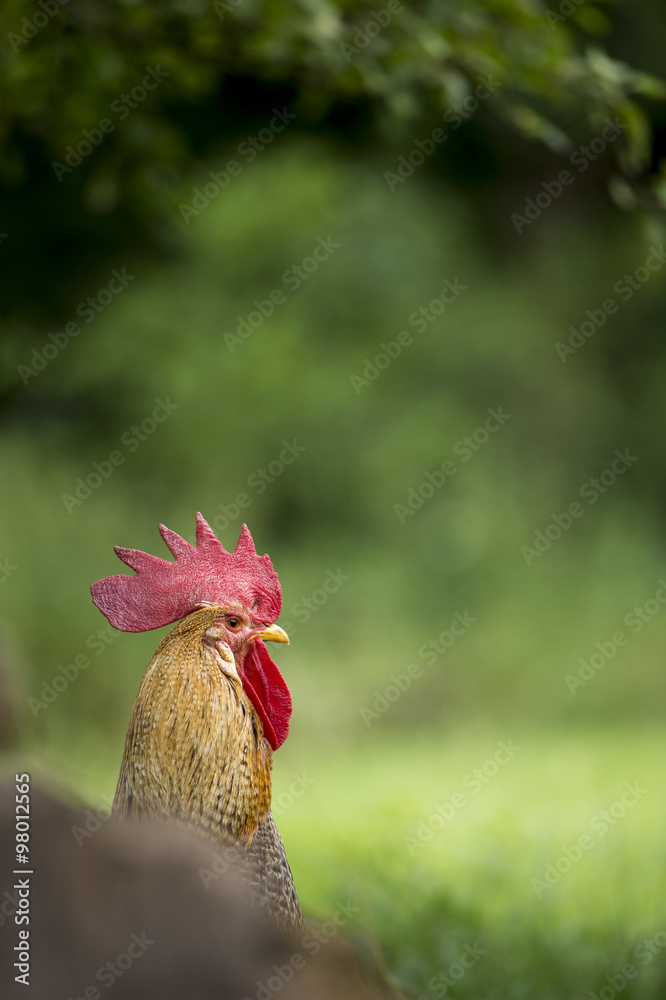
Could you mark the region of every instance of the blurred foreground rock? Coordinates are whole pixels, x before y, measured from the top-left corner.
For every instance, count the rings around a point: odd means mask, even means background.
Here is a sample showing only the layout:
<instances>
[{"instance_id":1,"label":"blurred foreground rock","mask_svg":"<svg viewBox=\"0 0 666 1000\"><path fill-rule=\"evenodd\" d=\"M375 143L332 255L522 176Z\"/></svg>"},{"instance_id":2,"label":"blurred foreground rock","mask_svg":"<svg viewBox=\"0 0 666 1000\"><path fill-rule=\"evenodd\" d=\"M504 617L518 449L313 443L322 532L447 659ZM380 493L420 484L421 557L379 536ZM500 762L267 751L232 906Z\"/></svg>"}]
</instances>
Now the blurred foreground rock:
<instances>
[{"instance_id":1,"label":"blurred foreground rock","mask_svg":"<svg viewBox=\"0 0 666 1000\"><path fill-rule=\"evenodd\" d=\"M0 788L0 996L45 1000L100 1000L108 995L117 1000L282 1000L379 1000L380 993L361 984L352 952L342 942L335 928L345 922L343 909L328 926L310 928L296 939L284 935L262 922L249 907L244 888L231 868L212 878L202 877L202 871L213 872L213 847L186 832L160 823L129 824L107 819L90 835L81 836L90 817L36 789L31 790L30 865L16 862L15 819L15 783L4 780ZM30 971L29 987L16 982L20 929L29 930ZM17 887L22 880L30 882L29 923L15 924L22 905Z\"/></svg>"}]
</instances>

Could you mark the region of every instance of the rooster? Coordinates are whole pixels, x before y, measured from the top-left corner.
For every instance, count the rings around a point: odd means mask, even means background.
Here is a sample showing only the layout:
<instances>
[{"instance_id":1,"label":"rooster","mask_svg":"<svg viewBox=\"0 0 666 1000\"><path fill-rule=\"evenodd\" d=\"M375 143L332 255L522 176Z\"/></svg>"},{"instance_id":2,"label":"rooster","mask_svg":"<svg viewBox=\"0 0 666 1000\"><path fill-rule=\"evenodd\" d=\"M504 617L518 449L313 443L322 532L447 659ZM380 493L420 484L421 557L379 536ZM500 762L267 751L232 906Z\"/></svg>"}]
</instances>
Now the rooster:
<instances>
[{"instance_id":1,"label":"rooster","mask_svg":"<svg viewBox=\"0 0 666 1000\"><path fill-rule=\"evenodd\" d=\"M113 810L123 817L166 817L193 827L215 841L233 847L231 853L248 879L249 895L263 914L283 929L299 929L302 924L302 914L284 847L271 812L271 774L273 753L287 738L292 705L288 688L264 641L290 642L285 631L275 623L282 605L280 582L267 555L258 556L249 529L244 524L234 552L227 552L201 514L197 514L196 546L160 524L160 534L176 560L172 562L135 550L115 547L116 554L136 575L118 574L92 584L92 600L116 629L137 633L179 622L160 644L143 677L128 727Z\"/></svg>"}]
</instances>

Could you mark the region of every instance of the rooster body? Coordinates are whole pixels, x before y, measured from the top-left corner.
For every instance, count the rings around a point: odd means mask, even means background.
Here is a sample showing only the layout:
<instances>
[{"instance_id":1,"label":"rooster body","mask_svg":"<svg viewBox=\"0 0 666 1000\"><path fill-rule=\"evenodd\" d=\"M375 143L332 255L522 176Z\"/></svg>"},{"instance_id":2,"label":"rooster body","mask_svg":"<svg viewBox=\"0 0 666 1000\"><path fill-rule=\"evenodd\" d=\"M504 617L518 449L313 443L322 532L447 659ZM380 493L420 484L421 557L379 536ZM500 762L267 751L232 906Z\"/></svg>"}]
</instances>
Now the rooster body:
<instances>
[{"instance_id":1,"label":"rooster body","mask_svg":"<svg viewBox=\"0 0 666 1000\"><path fill-rule=\"evenodd\" d=\"M291 704L286 686L265 648L264 639L289 642L283 630L259 617L256 609L262 597L220 600L218 588L214 601L199 600L160 644L143 677L128 728L113 810L123 817L166 817L194 828L217 843L233 847L233 860L247 880L249 894L257 908L279 926L291 930L302 925L302 914L284 847L270 810L273 749L286 737ZM110 577L93 586L93 597L112 623L127 623L111 600L116 600L117 581L135 581L137 577ZM199 514L198 531L200 547L219 543ZM137 562L133 550L119 550L131 557L130 566ZM117 601L126 616L127 605ZM180 550L169 533L169 542Z\"/></svg>"}]
</instances>

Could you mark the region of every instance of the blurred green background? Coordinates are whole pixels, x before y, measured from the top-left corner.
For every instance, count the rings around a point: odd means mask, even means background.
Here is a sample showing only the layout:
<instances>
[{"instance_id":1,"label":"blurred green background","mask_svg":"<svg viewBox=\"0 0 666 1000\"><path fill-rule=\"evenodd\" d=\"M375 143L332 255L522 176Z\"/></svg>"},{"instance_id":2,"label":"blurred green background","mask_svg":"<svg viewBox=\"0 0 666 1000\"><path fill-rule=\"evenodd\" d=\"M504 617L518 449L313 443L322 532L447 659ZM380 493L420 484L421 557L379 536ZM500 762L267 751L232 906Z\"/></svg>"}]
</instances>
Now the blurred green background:
<instances>
[{"instance_id":1,"label":"blurred green background","mask_svg":"<svg viewBox=\"0 0 666 1000\"><path fill-rule=\"evenodd\" d=\"M231 548L244 520L279 572L291 645L277 657L295 699L291 735L274 759L276 813L305 909L323 918L350 897L360 909L352 930L372 946L409 997L662 997L666 988L663 763L665 605L663 404L663 106L658 82L666 16L656 4L581 5L565 22L548 23L546 4L412 5L348 60L343 53L370 21L373 8L311 3L290 11L245 0L236 11L195 4L102 4L64 9L26 43L7 42L6 76L20 86L5 118L2 385L2 666L13 709L4 708L7 767L27 759L35 775L102 812L113 795L127 723L141 676L162 634L115 634L89 601L89 583L120 570L114 543L164 555L158 521L192 539L197 509ZM171 75L59 183L52 164L156 63ZM385 177L441 124L443 112L473 93L481 73L495 73L502 86L400 184ZM580 172L568 160L616 115L631 126ZM512 219L568 166L575 179L519 233ZM251 160L238 146L267 128L276 108L296 116L283 131L264 135ZM6 11L8 34L35 12L16 2ZM242 165L223 190L204 187L234 159ZM587 322L575 354L558 348ZM107 295L112 269L131 279ZM445 307L427 311L449 282ZM185 222L180 205L200 206Z\"/></svg>"}]
</instances>

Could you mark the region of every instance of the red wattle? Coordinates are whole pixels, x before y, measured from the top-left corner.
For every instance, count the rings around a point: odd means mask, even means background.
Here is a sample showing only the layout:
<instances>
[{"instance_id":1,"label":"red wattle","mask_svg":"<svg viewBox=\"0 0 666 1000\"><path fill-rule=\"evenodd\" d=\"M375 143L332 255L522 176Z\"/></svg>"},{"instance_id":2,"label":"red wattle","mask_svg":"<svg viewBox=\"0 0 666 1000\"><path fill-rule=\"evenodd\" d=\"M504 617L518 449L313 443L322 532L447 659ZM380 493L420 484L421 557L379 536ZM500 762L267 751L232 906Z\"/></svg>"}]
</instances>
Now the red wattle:
<instances>
[{"instance_id":1,"label":"red wattle","mask_svg":"<svg viewBox=\"0 0 666 1000\"><path fill-rule=\"evenodd\" d=\"M289 690L277 666L271 658L263 640L256 639L252 650L245 659L242 670L242 680L244 688L263 724L264 734L273 750L277 750L286 739L289 731L289 723L292 710L292 702Z\"/></svg>"}]
</instances>

